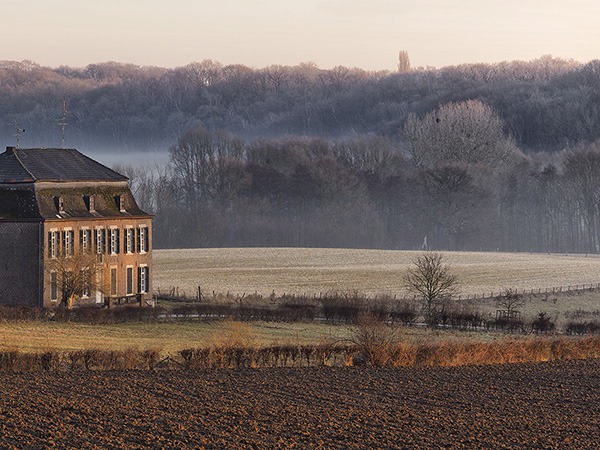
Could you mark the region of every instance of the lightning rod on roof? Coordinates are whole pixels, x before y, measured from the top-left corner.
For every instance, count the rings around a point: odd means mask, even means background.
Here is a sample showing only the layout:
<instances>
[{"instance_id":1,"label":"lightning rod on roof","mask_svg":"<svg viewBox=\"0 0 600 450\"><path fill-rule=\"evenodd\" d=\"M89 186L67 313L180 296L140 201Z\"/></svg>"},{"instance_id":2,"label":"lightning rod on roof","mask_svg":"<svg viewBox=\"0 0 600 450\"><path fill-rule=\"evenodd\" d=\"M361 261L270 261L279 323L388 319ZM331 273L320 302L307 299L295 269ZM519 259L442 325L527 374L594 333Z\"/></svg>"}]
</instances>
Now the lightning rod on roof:
<instances>
[{"instance_id":1,"label":"lightning rod on roof","mask_svg":"<svg viewBox=\"0 0 600 450\"><path fill-rule=\"evenodd\" d=\"M19 148L20 140L21 136L25 131L25 129L21 128L18 122L16 121L15 120L14 124L16 132L14 136L15 136L16 140L16 148Z\"/></svg>"},{"instance_id":2,"label":"lightning rod on roof","mask_svg":"<svg viewBox=\"0 0 600 450\"><path fill-rule=\"evenodd\" d=\"M64 101L63 102L63 114L61 118L59 119L58 124L61 128L61 148L64 148L65 138L65 129L68 124L67 120L68 110L68 105L66 100Z\"/></svg>"}]
</instances>

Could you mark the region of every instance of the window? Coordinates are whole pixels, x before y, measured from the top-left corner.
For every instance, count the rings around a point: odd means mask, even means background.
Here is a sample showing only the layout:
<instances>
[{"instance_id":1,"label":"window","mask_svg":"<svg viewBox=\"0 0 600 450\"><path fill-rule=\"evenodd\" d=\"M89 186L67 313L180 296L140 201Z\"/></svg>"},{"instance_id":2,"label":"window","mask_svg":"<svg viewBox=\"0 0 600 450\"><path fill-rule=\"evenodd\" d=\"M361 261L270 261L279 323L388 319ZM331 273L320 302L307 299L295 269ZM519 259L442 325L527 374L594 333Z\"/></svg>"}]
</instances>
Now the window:
<instances>
[{"instance_id":1,"label":"window","mask_svg":"<svg viewBox=\"0 0 600 450\"><path fill-rule=\"evenodd\" d=\"M55 197L54 198L55 206L57 210L59 213L63 213L64 211L64 198L61 196L57 196Z\"/></svg>"},{"instance_id":2,"label":"window","mask_svg":"<svg viewBox=\"0 0 600 450\"><path fill-rule=\"evenodd\" d=\"M115 199L120 212L126 212L126 206L125 197L122 195L119 195L115 196Z\"/></svg>"},{"instance_id":3,"label":"window","mask_svg":"<svg viewBox=\"0 0 600 450\"><path fill-rule=\"evenodd\" d=\"M58 300L58 279L57 272L53 271L50 274L50 298L53 302L54 301Z\"/></svg>"},{"instance_id":4,"label":"window","mask_svg":"<svg viewBox=\"0 0 600 450\"><path fill-rule=\"evenodd\" d=\"M124 237L125 239L125 252L129 254L134 252L135 248L134 229L130 227L125 229Z\"/></svg>"},{"instance_id":5,"label":"window","mask_svg":"<svg viewBox=\"0 0 600 450\"><path fill-rule=\"evenodd\" d=\"M53 230L48 232L48 258L54 258L58 257L59 253L60 238L60 234L57 230Z\"/></svg>"},{"instance_id":6,"label":"window","mask_svg":"<svg viewBox=\"0 0 600 450\"><path fill-rule=\"evenodd\" d=\"M141 293L147 293L149 290L149 268L146 266L142 266L138 267L138 292Z\"/></svg>"},{"instance_id":7,"label":"window","mask_svg":"<svg viewBox=\"0 0 600 450\"><path fill-rule=\"evenodd\" d=\"M73 243L74 239L74 231L70 229L67 229L62 232L63 248L63 255L66 256L73 256L74 254L74 247Z\"/></svg>"},{"instance_id":8,"label":"window","mask_svg":"<svg viewBox=\"0 0 600 450\"><path fill-rule=\"evenodd\" d=\"M88 211L92 213L95 212L95 199L94 195L87 195L89 196L84 196L84 203L85 203L88 210Z\"/></svg>"},{"instance_id":9,"label":"window","mask_svg":"<svg viewBox=\"0 0 600 450\"><path fill-rule=\"evenodd\" d=\"M128 266L126 270L127 270L126 275L127 273L126 288L126 294L128 295L132 295L133 293L133 267Z\"/></svg>"},{"instance_id":10,"label":"window","mask_svg":"<svg viewBox=\"0 0 600 450\"><path fill-rule=\"evenodd\" d=\"M111 296L116 296L117 294L117 268L113 266L110 270L110 277L111 285L110 292Z\"/></svg>"},{"instance_id":11,"label":"window","mask_svg":"<svg viewBox=\"0 0 600 450\"><path fill-rule=\"evenodd\" d=\"M142 253L146 253L148 250L148 243L149 245L148 236L148 228L145 226L140 226L138 230L138 238L137 247L139 252Z\"/></svg>"},{"instance_id":12,"label":"window","mask_svg":"<svg viewBox=\"0 0 600 450\"><path fill-rule=\"evenodd\" d=\"M98 254L102 254L106 252L106 230L102 228L99 228L95 230L95 241L96 253Z\"/></svg>"},{"instance_id":13,"label":"window","mask_svg":"<svg viewBox=\"0 0 600 450\"><path fill-rule=\"evenodd\" d=\"M110 231L110 253L113 254L117 254L119 253L120 241L120 235L119 231L121 231L117 228L111 228Z\"/></svg>"},{"instance_id":14,"label":"window","mask_svg":"<svg viewBox=\"0 0 600 450\"><path fill-rule=\"evenodd\" d=\"M83 253L87 254L91 252L91 230L86 228L84 229L80 229L79 231L80 247L81 253Z\"/></svg>"},{"instance_id":15,"label":"window","mask_svg":"<svg viewBox=\"0 0 600 450\"><path fill-rule=\"evenodd\" d=\"M104 285L104 272L102 268L101 268L97 271L96 278L96 303L98 303L99 304L103 302L103 295L102 288Z\"/></svg>"},{"instance_id":16,"label":"window","mask_svg":"<svg viewBox=\"0 0 600 450\"><path fill-rule=\"evenodd\" d=\"M82 297L87 298L90 296L91 290L91 271L88 269L81 269L80 272L81 279L81 283L83 288L82 291Z\"/></svg>"}]
</instances>

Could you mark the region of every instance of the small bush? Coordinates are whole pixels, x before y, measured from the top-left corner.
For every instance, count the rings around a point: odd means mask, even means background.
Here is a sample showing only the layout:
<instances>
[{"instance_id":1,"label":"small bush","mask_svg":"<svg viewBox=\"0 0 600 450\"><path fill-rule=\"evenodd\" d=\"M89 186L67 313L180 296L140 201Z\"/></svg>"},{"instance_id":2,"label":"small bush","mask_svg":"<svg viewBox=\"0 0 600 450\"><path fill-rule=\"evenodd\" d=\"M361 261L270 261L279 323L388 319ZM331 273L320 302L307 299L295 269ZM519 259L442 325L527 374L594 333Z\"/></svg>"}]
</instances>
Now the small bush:
<instances>
[{"instance_id":1,"label":"small bush","mask_svg":"<svg viewBox=\"0 0 600 450\"><path fill-rule=\"evenodd\" d=\"M540 312L535 320L534 319L531 325L532 331L536 333L545 333L550 332L555 330L555 324L549 316L544 312Z\"/></svg>"},{"instance_id":2,"label":"small bush","mask_svg":"<svg viewBox=\"0 0 600 450\"><path fill-rule=\"evenodd\" d=\"M585 321L583 322L570 322L566 325L565 330L566 334L574 335L596 334L600 333L600 322L594 321Z\"/></svg>"},{"instance_id":3,"label":"small bush","mask_svg":"<svg viewBox=\"0 0 600 450\"><path fill-rule=\"evenodd\" d=\"M384 323L376 317L367 313L363 313L357 318L352 341L358 348L360 356L356 362L363 362L369 366L378 367L382 367L387 365L392 356L392 349L397 344L398 338L398 327Z\"/></svg>"}]
</instances>

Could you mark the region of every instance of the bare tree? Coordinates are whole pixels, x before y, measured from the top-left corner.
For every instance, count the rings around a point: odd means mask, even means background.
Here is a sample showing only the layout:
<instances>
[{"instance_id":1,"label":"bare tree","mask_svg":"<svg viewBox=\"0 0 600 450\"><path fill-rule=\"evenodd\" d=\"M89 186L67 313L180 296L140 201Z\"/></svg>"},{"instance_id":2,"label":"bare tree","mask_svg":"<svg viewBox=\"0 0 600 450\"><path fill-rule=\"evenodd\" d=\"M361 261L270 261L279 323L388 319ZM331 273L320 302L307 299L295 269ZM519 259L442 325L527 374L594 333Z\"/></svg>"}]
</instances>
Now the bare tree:
<instances>
[{"instance_id":1,"label":"bare tree","mask_svg":"<svg viewBox=\"0 0 600 450\"><path fill-rule=\"evenodd\" d=\"M411 144L410 152L414 162L418 167L431 168L449 164L458 164L477 165L494 173L510 164L519 153L513 141L504 134L503 122L491 107L480 101L474 100L469 100L462 102L446 104L420 118L413 114L409 115L405 125L405 133Z\"/></svg>"},{"instance_id":2,"label":"bare tree","mask_svg":"<svg viewBox=\"0 0 600 450\"><path fill-rule=\"evenodd\" d=\"M505 312L505 315L510 319L515 318L519 309L524 305L524 301L521 295L517 294L516 292L511 289L506 289L498 299L497 302L498 307L502 307Z\"/></svg>"},{"instance_id":3,"label":"bare tree","mask_svg":"<svg viewBox=\"0 0 600 450\"><path fill-rule=\"evenodd\" d=\"M62 294L61 298L63 306L69 308L73 307L77 299L90 296L95 292L103 292L103 287L101 284L101 278L99 275L102 269L102 265L98 262L97 255L92 253L80 252L76 252L72 255L64 254L49 260L47 264L47 269L50 274L56 273L55 279L53 276L51 282L56 284L50 288L55 289Z\"/></svg>"},{"instance_id":4,"label":"bare tree","mask_svg":"<svg viewBox=\"0 0 600 450\"><path fill-rule=\"evenodd\" d=\"M421 298L426 321L430 324L432 324L438 310L438 307L442 300L450 298L457 293L457 277L451 273L449 266L443 264L443 254L430 252L422 254L413 262L414 267L408 269L404 279L405 286L409 291L417 294Z\"/></svg>"}]
</instances>

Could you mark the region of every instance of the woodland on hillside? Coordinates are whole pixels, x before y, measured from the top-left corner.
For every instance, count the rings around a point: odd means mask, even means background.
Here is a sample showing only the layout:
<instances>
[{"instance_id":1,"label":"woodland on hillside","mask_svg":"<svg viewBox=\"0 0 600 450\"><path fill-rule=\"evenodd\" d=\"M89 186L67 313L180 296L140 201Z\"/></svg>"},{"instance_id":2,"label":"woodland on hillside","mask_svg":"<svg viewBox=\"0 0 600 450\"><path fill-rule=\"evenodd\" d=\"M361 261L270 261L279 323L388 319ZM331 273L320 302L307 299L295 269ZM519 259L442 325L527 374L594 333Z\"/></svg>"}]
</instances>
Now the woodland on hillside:
<instances>
[{"instance_id":1,"label":"woodland on hillside","mask_svg":"<svg viewBox=\"0 0 600 450\"><path fill-rule=\"evenodd\" d=\"M51 146L60 143L59 121L64 100L68 102L67 145L90 150L103 149L166 149L185 131L198 125L214 130L221 129L245 139L274 138L285 135L337 138L373 133L395 139L402 138L405 121L411 113L422 115L446 103L478 99L493 108L504 122L506 131L524 152L560 150L581 141L592 141L600 137L600 59L585 64L545 56L535 60L453 66L440 69L416 69L393 73L386 71L373 72L340 66L323 70L311 63L302 63L294 67L277 65L256 69L241 65L225 65L209 60L172 69L108 62L77 68L63 66L56 68L43 67L31 62L0 61L0 134L6 142L14 142L15 122L27 131L22 143L28 146Z\"/></svg>"},{"instance_id":2,"label":"woodland on hillside","mask_svg":"<svg viewBox=\"0 0 600 450\"><path fill-rule=\"evenodd\" d=\"M169 166L118 168L131 178L140 206L156 215L154 241L157 247L270 246L363 247L412 249L424 246L435 249L576 252L599 252L600 240L600 60L582 64L546 56L533 61L455 66L438 69L413 69L399 73L373 72L339 66L325 71L308 62L294 67L274 66L258 69L207 61L173 69L107 63L78 68L46 68L30 62L0 62L0 132L8 143L14 141L15 123L26 130L23 146L54 146L60 142L59 123L64 100L68 105L67 145L83 149L169 150Z\"/></svg>"}]
</instances>

